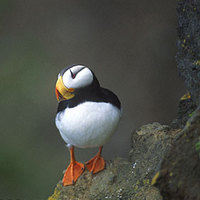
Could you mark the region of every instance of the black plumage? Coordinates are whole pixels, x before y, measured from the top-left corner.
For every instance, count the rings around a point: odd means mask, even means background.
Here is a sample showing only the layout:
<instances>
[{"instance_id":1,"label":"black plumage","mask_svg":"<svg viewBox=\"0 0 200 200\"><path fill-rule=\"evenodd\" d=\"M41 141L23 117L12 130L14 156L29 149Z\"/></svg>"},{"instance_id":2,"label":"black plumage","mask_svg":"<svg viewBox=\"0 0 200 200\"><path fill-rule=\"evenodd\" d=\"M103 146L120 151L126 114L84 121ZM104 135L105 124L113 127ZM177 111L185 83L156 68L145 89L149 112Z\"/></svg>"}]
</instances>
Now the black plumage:
<instances>
[{"instance_id":1,"label":"black plumage","mask_svg":"<svg viewBox=\"0 0 200 200\"><path fill-rule=\"evenodd\" d=\"M101 87L97 88L93 88L89 89L90 88L79 89L82 91L78 91L75 93L75 97L72 99L60 101L58 106L57 113L64 110L66 108L72 108L78 105L87 101L92 102L101 102L110 103L112 104L119 109L121 109L121 104L118 98L114 93L107 89Z\"/></svg>"},{"instance_id":2,"label":"black plumage","mask_svg":"<svg viewBox=\"0 0 200 200\"><path fill-rule=\"evenodd\" d=\"M107 89L100 87L99 81L97 79L95 75L91 69L91 71L93 75L93 79L92 83L88 86L83 88L76 89L74 92L75 96L71 99L67 100L63 100L58 104L57 113L64 110L66 108L72 108L78 105L87 101L92 102L101 102L110 103L112 104L119 109L121 109L121 104L117 96L111 91ZM62 75L68 70L77 65L72 65L69 67L67 67L63 69L60 73L60 75ZM72 78L79 72L85 68L83 68L75 74L71 73Z\"/></svg>"}]
</instances>

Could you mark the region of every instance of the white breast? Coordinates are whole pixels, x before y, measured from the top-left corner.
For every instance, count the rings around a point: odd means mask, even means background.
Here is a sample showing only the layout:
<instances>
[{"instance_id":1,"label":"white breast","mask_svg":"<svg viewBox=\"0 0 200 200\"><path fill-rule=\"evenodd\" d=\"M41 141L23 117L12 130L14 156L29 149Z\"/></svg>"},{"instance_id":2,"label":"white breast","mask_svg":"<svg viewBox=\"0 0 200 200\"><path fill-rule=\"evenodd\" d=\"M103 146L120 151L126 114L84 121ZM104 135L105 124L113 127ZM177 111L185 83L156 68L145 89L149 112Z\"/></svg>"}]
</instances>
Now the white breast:
<instances>
[{"instance_id":1,"label":"white breast","mask_svg":"<svg viewBox=\"0 0 200 200\"><path fill-rule=\"evenodd\" d=\"M73 108L67 108L63 111L57 114L55 122L57 127L59 130L62 137L66 143L82 148L93 147L97 147L103 145L112 135L119 121L121 115L121 111L110 103L96 102L85 102Z\"/></svg>"}]
</instances>

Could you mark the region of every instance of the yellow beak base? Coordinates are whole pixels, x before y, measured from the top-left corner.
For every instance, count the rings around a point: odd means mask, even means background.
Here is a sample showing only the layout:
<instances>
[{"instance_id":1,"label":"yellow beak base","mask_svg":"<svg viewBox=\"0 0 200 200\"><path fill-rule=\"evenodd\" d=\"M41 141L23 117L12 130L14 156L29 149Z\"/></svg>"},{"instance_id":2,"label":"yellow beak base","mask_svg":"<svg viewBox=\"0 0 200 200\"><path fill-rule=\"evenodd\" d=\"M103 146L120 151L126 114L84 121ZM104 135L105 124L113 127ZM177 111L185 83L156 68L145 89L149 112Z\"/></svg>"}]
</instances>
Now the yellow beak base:
<instances>
[{"instance_id":1,"label":"yellow beak base","mask_svg":"<svg viewBox=\"0 0 200 200\"><path fill-rule=\"evenodd\" d=\"M55 94L56 92L56 97L58 101L67 100L73 98L75 95L71 92L74 92L74 89L72 88L67 88L64 84L62 78L62 76L60 76L57 81L56 83Z\"/></svg>"}]
</instances>

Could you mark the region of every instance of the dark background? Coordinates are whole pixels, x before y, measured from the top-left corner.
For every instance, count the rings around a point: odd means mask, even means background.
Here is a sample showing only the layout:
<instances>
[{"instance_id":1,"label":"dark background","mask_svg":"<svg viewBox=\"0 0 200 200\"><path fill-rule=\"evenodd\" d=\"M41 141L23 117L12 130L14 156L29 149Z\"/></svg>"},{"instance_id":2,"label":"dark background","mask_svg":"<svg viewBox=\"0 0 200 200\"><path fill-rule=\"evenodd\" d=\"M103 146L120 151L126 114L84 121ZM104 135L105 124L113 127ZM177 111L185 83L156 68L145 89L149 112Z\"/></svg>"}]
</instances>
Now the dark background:
<instances>
[{"instance_id":1,"label":"dark background","mask_svg":"<svg viewBox=\"0 0 200 200\"><path fill-rule=\"evenodd\" d=\"M0 123L1 134L0 143L0 199L46 199L53 191L54 186L62 177L62 172L69 162L69 153L54 124L57 103L54 92L55 84L59 71L66 66L75 63L81 63L87 65L94 71L102 86L109 88L119 96L123 106L123 116L117 132L109 143L104 146L103 154L106 160L119 156L128 158L130 139L130 133L144 124L158 121L163 124L168 124L176 115L178 100L185 92L183 82L178 79L175 59L176 51L176 4L174 0L156 0L152 1L144 0L139 1L129 0L58 0L41 0L37 1L25 0L0 0L0 90L1 94L0 103L1 108ZM89 159L96 153L97 149L76 149L76 156L78 161L85 161Z\"/></svg>"}]
</instances>

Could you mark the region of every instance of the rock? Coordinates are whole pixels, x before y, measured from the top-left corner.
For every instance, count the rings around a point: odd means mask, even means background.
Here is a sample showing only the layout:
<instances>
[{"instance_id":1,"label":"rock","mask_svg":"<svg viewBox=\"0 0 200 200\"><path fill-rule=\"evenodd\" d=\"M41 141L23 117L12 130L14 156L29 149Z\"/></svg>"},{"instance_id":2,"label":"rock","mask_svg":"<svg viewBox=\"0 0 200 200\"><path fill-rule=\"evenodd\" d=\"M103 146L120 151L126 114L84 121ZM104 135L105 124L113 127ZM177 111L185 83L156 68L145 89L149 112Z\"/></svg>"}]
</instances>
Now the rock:
<instances>
[{"instance_id":1,"label":"rock","mask_svg":"<svg viewBox=\"0 0 200 200\"><path fill-rule=\"evenodd\" d=\"M113 161L107 162L107 166L105 170L97 174L92 176L90 172L86 171L83 174L78 180L74 186L63 187L60 181L56 188L53 195L48 200L54 200L75 199L79 200L90 199L126 199L134 193L133 182L131 178L132 174L132 168L131 163L122 159L118 158Z\"/></svg>"},{"instance_id":2,"label":"rock","mask_svg":"<svg viewBox=\"0 0 200 200\"><path fill-rule=\"evenodd\" d=\"M199 200L200 198L200 164L200 108L198 108L192 116L187 122L185 127L178 137L173 143L172 148L166 154L160 168L160 174L157 180L155 185L159 188L164 200L169 200L167 199L174 200Z\"/></svg>"},{"instance_id":3,"label":"rock","mask_svg":"<svg viewBox=\"0 0 200 200\"><path fill-rule=\"evenodd\" d=\"M151 180L138 177L134 173L134 169L130 162L120 158L118 158L113 161L108 162L107 167L105 170L97 174L92 177L91 172L85 171L83 174L78 180L74 186L63 187L60 180L55 189L54 194L47 200L86 200L90 199L101 200L108 199L117 200L121 199L125 200L132 199L137 200L148 199L163 200L159 193L158 189L151 186L150 183Z\"/></svg>"},{"instance_id":4,"label":"rock","mask_svg":"<svg viewBox=\"0 0 200 200\"><path fill-rule=\"evenodd\" d=\"M179 128L183 129L187 121L191 116L193 112L194 112L197 107L193 102L189 93L186 94L182 97L181 98L179 102L177 116L175 120L174 119L170 125L170 127L176 129L181 129Z\"/></svg>"},{"instance_id":5,"label":"rock","mask_svg":"<svg viewBox=\"0 0 200 200\"><path fill-rule=\"evenodd\" d=\"M159 168L162 159L171 146L172 140L177 137L180 130L170 130L168 126L157 123L153 123L141 127L141 129L132 134L132 148L129 154L131 159L128 161L122 158L118 158L108 162L105 170L93 176L86 170L78 180L75 185L71 186L63 187L59 181L53 195L48 200L63 200L67 199L71 200L75 199L79 200L90 199L100 200L107 199L118 200L116 199L131 200L162 200L162 196L160 194L158 189L151 185L152 178Z\"/></svg>"},{"instance_id":6,"label":"rock","mask_svg":"<svg viewBox=\"0 0 200 200\"><path fill-rule=\"evenodd\" d=\"M181 100L179 104L179 110L177 119L172 122L171 127L178 127L183 129L178 135L172 143L171 147L164 154L160 168L154 177L152 182L159 189L164 200L199 200L200 198L200 144L200 30L200 1L194 0L178 0L177 8L178 22L177 33L178 31L177 49L178 49L176 58L178 71L181 77L184 79L185 85L189 92L189 95Z\"/></svg>"},{"instance_id":7,"label":"rock","mask_svg":"<svg viewBox=\"0 0 200 200\"><path fill-rule=\"evenodd\" d=\"M197 106L200 105L200 56L199 58L200 52L200 15L200 1L194 0L179 0L177 6L178 22L177 33L178 31L177 48L178 49L176 58L178 71L181 77L184 79L185 85L192 97L193 101Z\"/></svg>"},{"instance_id":8,"label":"rock","mask_svg":"<svg viewBox=\"0 0 200 200\"><path fill-rule=\"evenodd\" d=\"M146 179L151 180L153 176L158 170L160 166L161 162L164 157L165 153L170 149L172 141L177 137L178 133L180 130L179 129L171 130L170 131L169 126L164 125L160 125L160 124L156 122L154 123L142 126L140 130L133 133L132 138L132 149L130 152L130 159L133 165L135 165L135 173L137 173L137 177L143 177L143 179Z\"/></svg>"}]
</instances>

